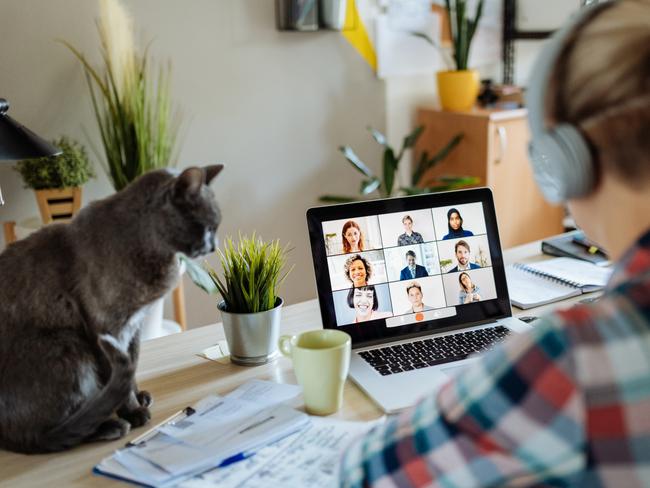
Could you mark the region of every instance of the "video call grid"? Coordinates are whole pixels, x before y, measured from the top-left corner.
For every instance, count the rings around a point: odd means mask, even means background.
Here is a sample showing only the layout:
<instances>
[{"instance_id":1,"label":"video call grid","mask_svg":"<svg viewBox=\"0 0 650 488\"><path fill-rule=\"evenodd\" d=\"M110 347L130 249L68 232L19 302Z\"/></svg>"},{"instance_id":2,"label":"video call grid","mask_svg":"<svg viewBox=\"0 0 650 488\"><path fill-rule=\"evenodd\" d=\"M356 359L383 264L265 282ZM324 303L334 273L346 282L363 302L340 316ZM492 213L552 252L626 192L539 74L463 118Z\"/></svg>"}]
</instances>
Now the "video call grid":
<instances>
[{"instance_id":1,"label":"video call grid","mask_svg":"<svg viewBox=\"0 0 650 488\"><path fill-rule=\"evenodd\" d=\"M427 277L407 280L400 280L388 282L373 283L375 287L384 285L388 285L388 297L390 304L390 310L386 310L386 312L391 312L393 317L416 315L423 312L410 312L396 313L393 304L393 292L390 287L390 283L397 283L401 282L405 284L405 286L412 281L415 281L440 276L442 282L442 276L449 274L450 275L457 275L462 272L456 271L458 272L453 272L431 275ZM441 286L445 302L445 306L433 307L431 311L439 310L451 307L461 306L464 304L454 303L450 303L447 297L446 289L443 282ZM339 293L344 292L347 294L352 287L340 289L331 291L334 293ZM493 266L487 266L480 269L491 269ZM340 325L348 325L346 324L337 324Z\"/></svg>"},{"instance_id":2,"label":"video call grid","mask_svg":"<svg viewBox=\"0 0 650 488\"><path fill-rule=\"evenodd\" d=\"M393 304L394 300L390 284L403 282L406 286L410 282L439 276L445 305L438 307L432 307L432 311L462 305L457 303L450 304L447 295L447 291L442 276L449 275L458 275L462 271L447 272L443 273L439 265L440 257L440 250L439 243L447 241L457 241L465 239L461 237L452 239L437 239L425 241L415 244L388 246L370 249L355 253L341 253L329 254L327 257L328 261L339 256L347 255L362 254L369 252L382 252L384 270L387 281L383 281L372 283L375 286L386 285L388 300L390 305L389 309L392 317L409 316L416 316L418 312L395 313ZM426 277L414 278L402 280L388 280L388 269L386 265L387 260L385 250L401 248L408 248L414 246L421 246L436 243L436 250L438 261L438 266L439 272L431 274ZM347 219L352 220L363 218L376 217L379 228L379 233L378 238L382 246L383 246L384 230L378 215L372 215ZM434 210L447 207L437 207L428 209L431 214L431 223L436 237L447 234L446 232L438 233L434 221ZM353 286L348 287L332 289L332 293L340 293L344 291L348 292ZM467 237L487 237L487 228L485 233L475 234ZM480 269L488 269L492 268L492 261L490 258L490 265L482 267ZM406 258L404 255L402 263L406 266ZM403 215L407 215L410 211L405 211ZM419 232L414 227L413 232ZM482 218L485 218L483 213Z\"/></svg>"},{"instance_id":3,"label":"video call grid","mask_svg":"<svg viewBox=\"0 0 650 488\"><path fill-rule=\"evenodd\" d=\"M447 241L439 240L435 240L416 244L412 244L401 246L394 246L377 249L370 249L359 252L354 252L332 255L327 257L328 261L335 257L344 255L351 256L358 254L362 255L369 252L381 252L383 256L383 261L385 274L388 278L388 270L386 264L386 256L384 251L388 249L405 248L435 243L438 260L438 264L439 270L440 252L438 243ZM377 285L411 281L421 279L423 278L410 278L406 280L390 280L370 283L373 285L378 286ZM450 272L444 272L440 271L429 275L426 277L439 276L443 276L449 274L453 274L460 273L460 271ZM344 287L331 289L332 292L347 290L352 287L352 285ZM406 267L406 258L404 254L402 267ZM478 237L487 236L487 233L471 236L474 237ZM481 267L481 269L493 268L492 263L489 266ZM463 238L453 239L454 240L463 240ZM343 269L340 269L341 273L345 273Z\"/></svg>"}]
</instances>

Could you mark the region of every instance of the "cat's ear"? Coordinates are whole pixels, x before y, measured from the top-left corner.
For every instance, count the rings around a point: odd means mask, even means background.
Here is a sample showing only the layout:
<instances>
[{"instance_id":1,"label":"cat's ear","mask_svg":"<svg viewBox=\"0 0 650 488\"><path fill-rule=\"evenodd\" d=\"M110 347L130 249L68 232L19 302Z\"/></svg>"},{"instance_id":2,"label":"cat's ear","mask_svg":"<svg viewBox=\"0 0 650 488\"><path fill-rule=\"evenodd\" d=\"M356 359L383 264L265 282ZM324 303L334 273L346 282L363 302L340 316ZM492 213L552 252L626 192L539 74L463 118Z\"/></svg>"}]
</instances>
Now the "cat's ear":
<instances>
[{"instance_id":1,"label":"cat's ear","mask_svg":"<svg viewBox=\"0 0 650 488\"><path fill-rule=\"evenodd\" d=\"M223 164L218 164L214 165L206 166L203 169L205 173L206 178L205 179L207 185L209 185L214 178L223 170L224 166Z\"/></svg>"},{"instance_id":2,"label":"cat's ear","mask_svg":"<svg viewBox=\"0 0 650 488\"><path fill-rule=\"evenodd\" d=\"M186 169L178 176L174 185L174 192L176 196L183 197L197 197L200 193L201 187L204 182L204 173L203 169L195 167L191 167Z\"/></svg>"}]
</instances>

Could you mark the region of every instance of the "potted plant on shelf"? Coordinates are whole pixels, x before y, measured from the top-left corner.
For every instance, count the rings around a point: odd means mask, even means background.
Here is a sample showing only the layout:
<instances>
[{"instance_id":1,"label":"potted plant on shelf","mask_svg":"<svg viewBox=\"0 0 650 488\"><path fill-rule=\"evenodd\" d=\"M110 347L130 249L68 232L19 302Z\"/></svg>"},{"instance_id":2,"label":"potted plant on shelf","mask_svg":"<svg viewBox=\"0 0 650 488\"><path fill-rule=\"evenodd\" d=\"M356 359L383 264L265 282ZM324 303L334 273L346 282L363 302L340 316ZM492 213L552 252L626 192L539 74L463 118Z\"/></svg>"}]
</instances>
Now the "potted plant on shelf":
<instances>
[{"instance_id":1,"label":"potted plant on shelf","mask_svg":"<svg viewBox=\"0 0 650 488\"><path fill-rule=\"evenodd\" d=\"M389 145L385 136L372 127L368 128L375 140L384 147L382 162L382 177L375 175L371 170L356 154L350 146L341 146L339 149L351 165L365 177L361 183L358 196L322 195L318 200L329 203L341 203L359 200L378 192L380 199L398 195L411 195L456 189L477 184L480 179L470 176L446 176L435 179L431 179L428 175L429 170L446 158L449 153L459 144L463 137L461 133L457 134L442 148L436 154L430 155L426 150L421 154L411 179L410 186L400 186L395 184L399 165L407 149L413 148L424 130L424 126L418 126L404 138L401 149L397 152Z\"/></svg>"},{"instance_id":2,"label":"potted plant on shelf","mask_svg":"<svg viewBox=\"0 0 650 488\"><path fill-rule=\"evenodd\" d=\"M480 84L479 74L475 69L468 69L469 55L472 41L482 15L484 0L478 0L474 17L470 19L468 13L468 0L445 0L446 19L451 30L452 54L451 61L445 50L426 34L415 32L413 34L426 40L441 51L450 69L437 72L437 83L440 100L443 110L461 111L470 109L475 103L479 92Z\"/></svg>"},{"instance_id":3,"label":"potted plant on shelf","mask_svg":"<svg viewBox=\"0 0 650 488\"><path fill-rule=\"evenodd\" d=\"M250 366L265 364L276 354L279 336L281 308L284 302L278 295L278 289L292 268L285 271L287 261L288 247L281 248L279 241L265 242L253 234L252 237L240 236L236 245L231 238L226 238L224 250L217 250L223 270L223 277L206 264L205 269L183 256L188 274L194 283L209 293L221 295L222 299L217 305L222 317L224 330L233 363Z\"/></svg>"},{"instance_id":4,"label":"potted plant on shelf","mask_svg":"<svg viewBox=\"0 0 650 488\"><path fill-rule=\"evenodd\" d=\"M62 151L60 155L41 158L22 160L17 163L15 168L20 174L27 188L32 188L35 193L43 224L48 224L52 222L67 222L77 213L81 206L82 192L81 186L87 182L94 174L85 149L80 143L66 137L62 137L51 142Z\"/></svg>"}]
</instances>

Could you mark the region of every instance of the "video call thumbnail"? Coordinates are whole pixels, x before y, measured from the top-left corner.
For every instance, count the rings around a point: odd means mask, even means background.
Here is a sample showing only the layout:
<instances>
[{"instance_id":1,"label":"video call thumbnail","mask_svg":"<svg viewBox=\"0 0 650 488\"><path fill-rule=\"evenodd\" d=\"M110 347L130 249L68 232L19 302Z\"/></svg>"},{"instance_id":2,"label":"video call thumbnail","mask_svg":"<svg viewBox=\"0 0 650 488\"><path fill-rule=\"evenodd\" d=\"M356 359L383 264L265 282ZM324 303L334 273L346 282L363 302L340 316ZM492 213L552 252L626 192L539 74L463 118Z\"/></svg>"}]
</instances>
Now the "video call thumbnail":
<instances>
[{"instance_id":1,"label":"video call thumbnail","mask_svg":"<svg viewBox=\"0 0 650 488\"><path fill-rule=\"evenodd\" d=\"M423 209L324 222L323 227L329 274L337 322L339 326L399 316L401 326L436 314L423 313L497 298L484 213L481 202L448 207Z\"/></svg>"}]
</instances>

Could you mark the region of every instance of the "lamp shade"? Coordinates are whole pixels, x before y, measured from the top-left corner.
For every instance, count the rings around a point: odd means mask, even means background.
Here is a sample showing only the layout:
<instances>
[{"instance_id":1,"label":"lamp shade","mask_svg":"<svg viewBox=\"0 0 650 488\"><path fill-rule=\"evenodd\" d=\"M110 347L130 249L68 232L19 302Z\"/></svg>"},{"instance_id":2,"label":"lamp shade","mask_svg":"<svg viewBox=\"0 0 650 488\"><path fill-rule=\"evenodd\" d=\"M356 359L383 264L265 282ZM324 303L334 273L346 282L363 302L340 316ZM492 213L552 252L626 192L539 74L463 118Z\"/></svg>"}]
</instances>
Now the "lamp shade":
<instances>
[{"instance_id":1,"label":"lamp shade","mask_svg":"<svg viewBox=\"0 0 650 488\"><path fill-rule=\"evenodd\" d=\"M6 114L10 104L4 99L0 98L0 160L17 160L51 156L60 154L61 150L54 146L19 123Z\"/></svg>"}]
</instances>

